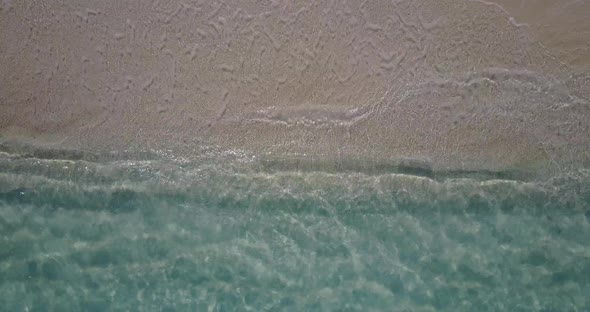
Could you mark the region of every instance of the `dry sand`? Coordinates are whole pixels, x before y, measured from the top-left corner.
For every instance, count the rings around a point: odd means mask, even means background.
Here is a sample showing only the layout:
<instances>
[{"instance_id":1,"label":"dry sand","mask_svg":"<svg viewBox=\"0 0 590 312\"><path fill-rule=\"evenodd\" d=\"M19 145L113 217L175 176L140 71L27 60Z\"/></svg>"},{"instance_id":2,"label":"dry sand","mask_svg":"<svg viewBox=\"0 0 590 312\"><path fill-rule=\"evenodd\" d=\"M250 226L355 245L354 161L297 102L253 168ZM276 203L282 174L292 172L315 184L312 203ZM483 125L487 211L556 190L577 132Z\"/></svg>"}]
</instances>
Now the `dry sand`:
<instances>
[{"instance_id":1,"label":"dry sand","mask_svg":"<svg viewBox=\"0 0 590 312\"><path fill-rule=\"evenodd\" d=\"M118 1L6 1L0 5L0 134L3 140L18 140L86 150L171 149L187 154L198 145L207 144L259 154L335 157L410 158L431 159L435 168L503 170L516 167L537 169L553 165L590 166L590 3L586 1L515 1L437 0L415 1Z\"/></svg>"}]
</instances>

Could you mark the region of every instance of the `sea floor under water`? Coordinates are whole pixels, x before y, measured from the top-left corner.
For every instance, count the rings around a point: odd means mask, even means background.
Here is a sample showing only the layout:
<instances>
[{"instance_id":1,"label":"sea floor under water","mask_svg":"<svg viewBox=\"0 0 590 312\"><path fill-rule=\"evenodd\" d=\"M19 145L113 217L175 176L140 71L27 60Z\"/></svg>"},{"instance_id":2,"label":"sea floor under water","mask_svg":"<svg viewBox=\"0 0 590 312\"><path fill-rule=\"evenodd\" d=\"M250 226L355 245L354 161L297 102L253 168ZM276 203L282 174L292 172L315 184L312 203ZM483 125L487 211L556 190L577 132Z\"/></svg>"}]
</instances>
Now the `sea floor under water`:
<instances>
[{"instance_id":1,"label":"sea floor under water","mask_svg":"<svg viewBox=\"0 0 590 312\"><path fill-rule=\"evenodd\" d=\"M550 178L525 181L490 178L443 176L430 177L392 172L334 172L260 169L256 159L246 155L208 150L188 160L164 153L94 155L80 152L17 152L5 149L0 155L0 304L3 311L590 311L590 170L571 170Z\"/></svg>"}]
</instances>

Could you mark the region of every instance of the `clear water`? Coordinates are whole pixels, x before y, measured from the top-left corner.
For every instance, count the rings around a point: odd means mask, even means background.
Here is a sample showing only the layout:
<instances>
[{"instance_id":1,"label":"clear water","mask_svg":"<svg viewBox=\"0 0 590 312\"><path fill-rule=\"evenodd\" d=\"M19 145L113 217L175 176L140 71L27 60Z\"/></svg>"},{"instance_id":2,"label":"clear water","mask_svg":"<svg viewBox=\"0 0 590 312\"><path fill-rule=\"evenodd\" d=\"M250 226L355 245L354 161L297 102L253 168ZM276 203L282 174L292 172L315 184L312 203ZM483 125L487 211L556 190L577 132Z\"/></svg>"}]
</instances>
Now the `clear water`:
<instances>
[{"instance_id":1,"label":"clear water","mask_svg":"<svg viewBox=\"0 0 590 312\"><path fill-rule=\"evenodd\" d=\"M389 172L371 173L274 170L260 170L257 160L243 155L206 150L189 159L178 159L165 153L138 155L103 155L5 152L0 155L0 301L3 311L467 311L590 311L590 170L571 171L549 179L537 181L517 181L470 178L423 177Z\"/></svg>"}]
</instances>

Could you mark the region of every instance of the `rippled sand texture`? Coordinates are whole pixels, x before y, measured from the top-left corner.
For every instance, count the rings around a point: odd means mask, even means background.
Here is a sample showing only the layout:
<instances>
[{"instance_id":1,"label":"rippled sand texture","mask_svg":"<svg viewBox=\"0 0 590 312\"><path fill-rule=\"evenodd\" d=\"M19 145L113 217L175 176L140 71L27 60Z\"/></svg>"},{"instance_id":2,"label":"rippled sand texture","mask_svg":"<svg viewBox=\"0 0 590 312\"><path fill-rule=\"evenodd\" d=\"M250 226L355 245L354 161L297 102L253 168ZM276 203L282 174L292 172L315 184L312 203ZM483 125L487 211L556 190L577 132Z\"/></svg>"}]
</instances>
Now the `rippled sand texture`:
<instances>
[{"instance_id":1,"label":"rippled sand texture","mask_svg":"<svg viewBox=\"0 0 590 312\"><path fill-rule=\"evenodd\" d=\"M552 54L562 62L571 66L577 72L587 72L590 68L590 40L587 39L590 34L590 20L588 16L590 12L590 2L581 0L554 1L550 0L495 0L494 2L500 5L513 16L517 23L525 24L530 29L531 33L539 39L543 45L550 49Z\"/></svg>"},{"instance_id":2,"label":"rippled sand texture","mask_svg":"<svg viewBox=\"0 0 590 312\"><path fill-rule=\"evenodd\" d=\"M587 166L590 159L590 85L588 47L588 2L522 1L493 3L484 1L224 1L9 1L3 0L0 13L0 67L4 75L0 78L0 128L4 138L32 138L66 147L90 149L169 148L188 151L201 142L258 153L321 155L326 158L346 155L385 158L411 157L432 159L435 168L494 169L570 164Z\"/></svg>"}]
</instances>

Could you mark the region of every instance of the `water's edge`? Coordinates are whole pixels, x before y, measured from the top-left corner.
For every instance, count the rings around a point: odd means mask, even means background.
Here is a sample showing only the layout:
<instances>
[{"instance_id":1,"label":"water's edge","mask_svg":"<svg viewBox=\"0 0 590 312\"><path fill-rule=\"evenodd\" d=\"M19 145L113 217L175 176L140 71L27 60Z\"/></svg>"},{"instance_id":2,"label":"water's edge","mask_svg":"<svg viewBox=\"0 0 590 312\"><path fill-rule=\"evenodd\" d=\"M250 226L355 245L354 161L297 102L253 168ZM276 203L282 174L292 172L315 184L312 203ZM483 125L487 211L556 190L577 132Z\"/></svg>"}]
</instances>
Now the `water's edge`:
<instances>
[{"instance_id":1,"label":"water's edge","mask_svg":"<svg viewBox=\"0 0 590 312\"><path fill-rule=\"evenodd\" d=\"M448 169L436 169L432 160L425 158L413 158L409 157L388 159L384 158L349 156L329 157L318 155L249 155L242 152L224 151L218 149L213 152L221 156L241 156L241 163L248 162L252 170L267 172L314 172L337 173L388 174L404 174L440 180L451 178L471 178L481 180L508 180L527 181L547 175L530 168L510 168L498 170L481 169L481 170L452 168ZM95 162L94 163L119 160L149 160L162 159L163 154L174 157L175 153L171 150L163 151L121 151L105 153L98 153L85 150L68 149L51 147L42 147L29 144L0 142L0 152L12 158ZM188 160L202 157L204 153L210 152L206 157L212 158L211 149L204 148L189 158L185 157L181 159Z\"/></svg>"}]
</instances>

